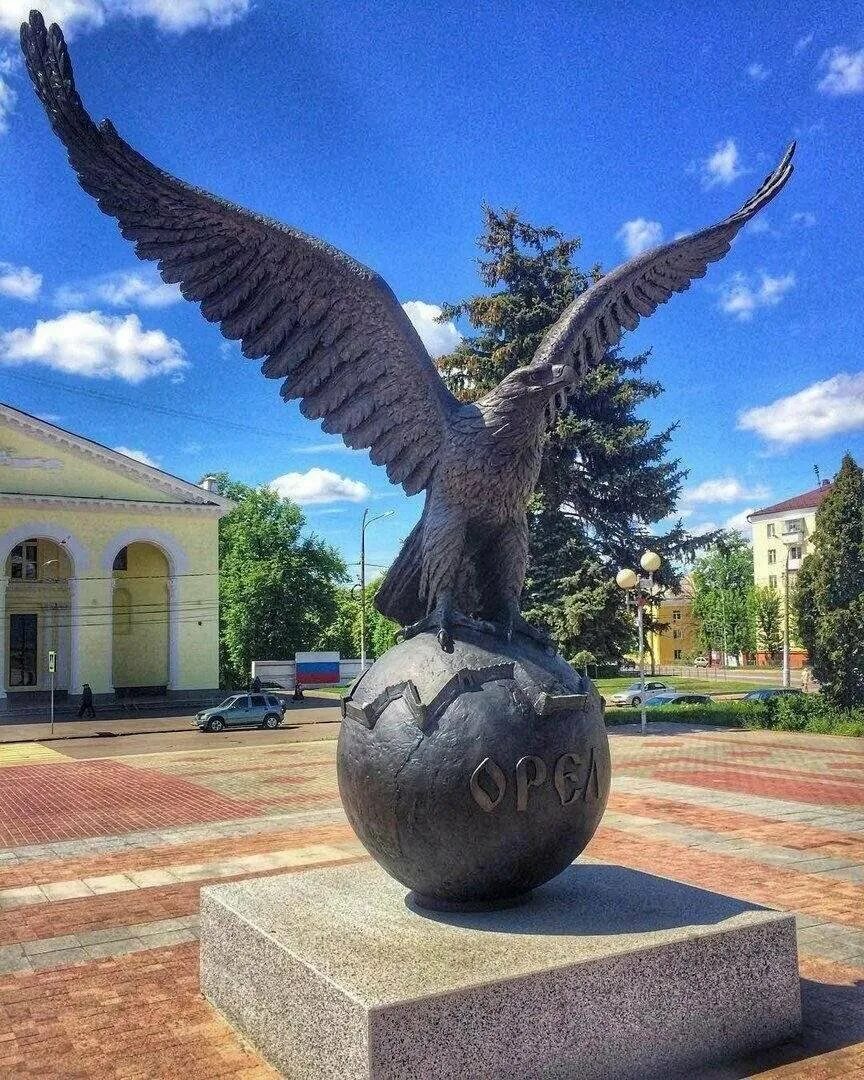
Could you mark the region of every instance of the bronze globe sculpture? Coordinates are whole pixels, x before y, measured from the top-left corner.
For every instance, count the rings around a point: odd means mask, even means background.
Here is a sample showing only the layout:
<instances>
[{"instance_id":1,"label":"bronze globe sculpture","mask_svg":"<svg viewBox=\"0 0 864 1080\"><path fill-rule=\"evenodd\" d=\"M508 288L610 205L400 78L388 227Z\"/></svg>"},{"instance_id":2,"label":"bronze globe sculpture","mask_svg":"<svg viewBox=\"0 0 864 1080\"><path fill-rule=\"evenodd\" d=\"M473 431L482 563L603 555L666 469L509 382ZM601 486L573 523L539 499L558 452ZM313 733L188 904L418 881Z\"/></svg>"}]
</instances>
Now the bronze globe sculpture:
<instances>
[{"instance_id":1,"label":"bronze globe sculpture","mask_svg":"<svg viewBox=\"0 0 864 1080\"><path fill-rule=\"evenodd\" d=\"M601 278L570 304L544 338L530 364L513 372L476 403L461 404L446 388L416 331L391 290L376 273L321 241L191 187L153 165L124 141L108 120L97 126L81 104L62 32L34 10L21 30L21 46L33 85L83 187L118 224L140 258L157 260L160 273L190 300L272 378L282 379L281 396L354 448L364 448L408 494L426 493L423 513L376 595L377 607L404 627L403 640L364 674L347 699L338 755L340 789L349 818L369 851L428 906L471 906L511 902L561 871L588 843L602 815L610 784L609 754L599 700L592 686L549 650L544 635L522 617L519 606L528 560L527 505L538 479L546 432L580 378L644 318L726 254L739 230L782 189L791 175L794 144L749 201L720 223L638 255Z\"/></svg>"}]
</instances>

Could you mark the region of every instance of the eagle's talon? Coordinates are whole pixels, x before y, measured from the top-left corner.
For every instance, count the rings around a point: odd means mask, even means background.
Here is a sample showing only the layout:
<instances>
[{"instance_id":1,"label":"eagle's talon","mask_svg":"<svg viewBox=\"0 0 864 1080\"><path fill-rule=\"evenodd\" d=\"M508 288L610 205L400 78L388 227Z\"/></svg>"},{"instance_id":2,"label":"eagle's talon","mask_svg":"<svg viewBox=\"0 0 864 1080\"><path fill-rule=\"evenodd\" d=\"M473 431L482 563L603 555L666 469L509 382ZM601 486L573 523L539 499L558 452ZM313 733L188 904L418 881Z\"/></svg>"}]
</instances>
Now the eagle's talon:
<instances>
[{"instance_id":1,"label":"eagle's talon","mask_svg":"<svg viewBox=\"0 0 864 1080\"><path fill-rule=\"evenodd\" d=\"M448 652L452 652L453 648L453 639L451 633L446 628L442 627L438 630L437 639L443 651Z\"/></svg>"}]
</instances>

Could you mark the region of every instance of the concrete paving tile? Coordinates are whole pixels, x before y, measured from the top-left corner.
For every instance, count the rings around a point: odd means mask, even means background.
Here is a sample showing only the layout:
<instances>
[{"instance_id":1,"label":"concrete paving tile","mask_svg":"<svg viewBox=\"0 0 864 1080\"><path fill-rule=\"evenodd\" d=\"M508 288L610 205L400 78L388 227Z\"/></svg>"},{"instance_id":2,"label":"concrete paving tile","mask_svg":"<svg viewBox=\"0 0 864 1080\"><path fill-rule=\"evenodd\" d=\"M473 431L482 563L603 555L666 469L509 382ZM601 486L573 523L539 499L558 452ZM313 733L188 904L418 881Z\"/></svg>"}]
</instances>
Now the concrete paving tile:
<instances>
[{"instance_id":1,"label":"concrete paving tile","mask_svg":"<svg viewBox=\"0 0 864 1080\"><path fill-rule=\"evenodd\" d=\"M138 871L128 871L126 875L134 884L140 888L147 888L174 884L178 879L170 870L158 868Z\"/></svg>"},{"instance_id":2,"label":"concrete paving tile","mask_svg":"<svg viewBox=\"0 0 864 1080\"><path fill-rule=\"evenodd\" d=\"M124 955L147 948L142 938L134 937L119 941L107 941L86 946L85 951L88 957L92 959L103 959L109 957Z\"/></svg>"},{"instance_id":3,"label":"concrete paving tile","mask_svg":"<svg viewBox=\"0 0 864 1080\"><path fill-rule=\"evenodd\" d=\"M34 956L47 953L78 948L80 943L75 935L65 935L57 937L46 938L25 942L22 947L27 956Z\"/></svg>"},{"instance_id":4,"label":"concrete paving tile","mask_svg":"<svg viewBox=\"0 0 864 1080\"><path fill-rule=\"evenodd\" d=\"M38 885L0 890L0 910L35 904L45 903L47 898Z\"/></svg>"},{"instance_id":5,"label":"concrete paving tile","mask_svg":"<svg viewBox=\"0 0 864 1080\"><path fill-rule=\"evenodd\" d=\"M93 891L84 881L78 880L51 882L41 884L40 887L49 901L57 901L93 895Z\"/></svg>"},{"instance_id":6,"label":"concrete paving tile","mask_svg":"<svg viewBox=\"0 0 864 1080\"><path fill-rule=\"evenodd\" d=\"M124 874L111 874L85 878L83 880L94 894L113 893L134 890L139 887Z\"/></svg>"},{"instance_id":7,"label":"concrete paving tile","mask_svg":"<svg viewBox=\"0 0 864 1080\"><path fill-rule=\"evenodd\" d=\"M141 939L144 946L149 949L153 949L193 942L197 940L196 936L187 930L178 930L148 935Z\"/></svg>"},{"instance_id":8,"label":"concrete paving tile","mask_svg":"<svg viewBox=\"0 0 864 1080\"><path fill-rule=\"evenodd\" d=\"M89 959L85 949L79 947L60 950L29 956L28 960L34 971L41 971L86 963Z\"/></svg>"},{"instance_id":9,"label":"concrete paving tile","mask_svg":"<svg viewBox=\"0 0 864 1080\"><path fill-rule=\"evenodd\" d=\"M128 938L136 936L133 927L121 926L85 931L80 931L75 934L75 938L80 946L87 947L108 942L127 940Z\"/></svg>"}]
</instances>

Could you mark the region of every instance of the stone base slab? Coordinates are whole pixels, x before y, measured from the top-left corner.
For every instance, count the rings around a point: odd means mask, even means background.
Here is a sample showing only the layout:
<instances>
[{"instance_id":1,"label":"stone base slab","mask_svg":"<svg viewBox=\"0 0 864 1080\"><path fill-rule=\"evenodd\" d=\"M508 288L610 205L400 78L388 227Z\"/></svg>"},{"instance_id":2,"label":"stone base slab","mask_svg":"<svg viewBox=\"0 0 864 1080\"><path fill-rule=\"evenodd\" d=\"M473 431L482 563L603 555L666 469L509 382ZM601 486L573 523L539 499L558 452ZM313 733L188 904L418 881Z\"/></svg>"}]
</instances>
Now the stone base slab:
<instances>
[{"instance_id":1,"label":"stone base slab","mask_svg":"<svg viewBox=\"0 0 864 1080\"><path fill-rule=\"evenodd\" d=\"M484 913L417 912L406 901L406 890L371 863L205 887L201 893L201 984L204 995L288 1078L345 1080L454 1080L490 1078L610 1080L663 1077L734 1059L794 1036L800 1028L801 1010L794 917L665 879L615 866L582 861L539 890L520 908Z\"/></svg>"}]
</instances>

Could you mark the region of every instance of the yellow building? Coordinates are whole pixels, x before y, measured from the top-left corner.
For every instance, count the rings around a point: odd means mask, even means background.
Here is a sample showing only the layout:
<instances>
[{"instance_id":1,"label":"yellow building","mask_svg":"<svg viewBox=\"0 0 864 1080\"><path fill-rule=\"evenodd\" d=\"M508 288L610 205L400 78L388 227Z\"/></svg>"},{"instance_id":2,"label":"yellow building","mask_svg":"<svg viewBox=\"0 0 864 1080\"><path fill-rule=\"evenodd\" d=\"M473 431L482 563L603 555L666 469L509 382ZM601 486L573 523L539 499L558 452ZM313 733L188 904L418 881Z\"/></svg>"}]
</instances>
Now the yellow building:
<instances>
[{"instance_id":1,"label":"yellow building","mask_svg":"<svg viewBox=\"0 0 864 1080\"><path fill-rule=\"evenodd\" d=\"M664 626L663 631L649 631L646 637L648 655L653 655L655 666L681 663L693 657L697 651L696 642L696 632L692 614L692 599L688 592L688 583L685 577L680 593L664 597L651 608L651 616L654 621Z\"/></svg>"},{"instance_id":2,"label":"yellow building","mask_svg":"<svg viewBox=\"0 0 864 1080\"><path fill-rule=\"evenodd\" d=\"M0 698L44 693L50 688L49 652L56 655L55 688L59 694L79 695L85 682L96 695L149 690L177 696L218 688L218 521L232 505L207 487L192 484L6 405L0 405L0 594Z\"/></svg>"},{"instance_id":3,"label":"yellow building","mask_svg":"<svg viewBox=\"0 0 864 1080\"><path fill-rule=\"evenodd\" d=\"M757 586L769 586L777 589L781 596L781 616L785 600L787 573L789 589L794 589L795 579L803 559L808 553L815 527L815 513L831 489L831 481L823 481L820 487L752 513L748 517L753 532L754 581ZM807 661L806 652L793 639L790 643L790 667L804 667ZM763 652L757 652L757 662L764 663L768 659Z\"/></svg>"}]
</instances>

